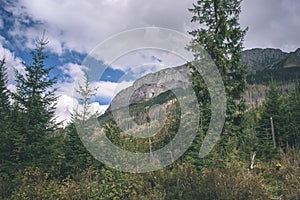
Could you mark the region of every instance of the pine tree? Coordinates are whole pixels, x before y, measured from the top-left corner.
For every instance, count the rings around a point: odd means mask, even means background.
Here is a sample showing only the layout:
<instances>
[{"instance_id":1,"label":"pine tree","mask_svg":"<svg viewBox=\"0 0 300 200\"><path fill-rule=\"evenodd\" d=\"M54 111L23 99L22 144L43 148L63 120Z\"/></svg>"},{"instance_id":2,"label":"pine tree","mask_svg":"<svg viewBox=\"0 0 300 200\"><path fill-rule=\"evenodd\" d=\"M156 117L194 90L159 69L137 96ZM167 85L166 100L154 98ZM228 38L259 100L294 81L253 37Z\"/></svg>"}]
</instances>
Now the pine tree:
<instances>
[{"instance_id":1,"label":"pine tree","mask_svg":"<svg viewBox=\"0 0 300 200\"><path fill-rule=\"evenodd\" d=\"M11 112L10 99L9 101L10 96L9 92L7 88L7 77L5 63L5 59L3 58L0 62L0 136L1 140L0 151L0 172L6 171L7 168L5 166L9 165L11 149L11 137L10 139L11 131Z\"/></svg>"},{"instance_id":2,"label":"pine tree","mask_svg":"<svg viewBox=\"0 0 300 200\"><path fill-rule=\"evenodd\" d=\"M283 131L284 137L284 141L283 145L286 146L286 145L295 147L300 150L300 111L299 113L300 107L300 84L298 83L295 88L295 89L289 96L286 103L284 113L284 117L286 121L283 126L284 132Z\"/></svg>"},{"instance_id":3,"label":"pine tree","mask_svg":"<svg viewBox=\"0 0 300 200\"><path fill-rule=\"evenodd\" d=\"M37 40L35 49L31 53L33 62L30 66L23 62L25 69L25 76L16 71L17 92L13 93L15 118L15 131L16 131L14 139L15 141L16 157L20 162L24 161L31 162L35 160L42 163L41 159L47 160L46 157L46 148L49 146L47 138L56 127L54 116L56 101L55 93L56 89L53 88L57 78L50 77L50 73L53 68L51 67L46 67L44 61L48 57L45 53L45 46L49 43L43 36L41 39Z\"/></svg>"},{"instance_id":4,"label":"pine tree","mask_svg":"<svg viewBox=\"0 0 300 200\"><path fill-rule=\"evenodd\" d=\"M95 96L97 89L92 87L88 79L88 77L84 77L83 84L79 84L79 89L76 91L79 96L79 102L83 109L76 108L73 112L72 117L72 121L66 129L67 133L65 141L64 153L66 158L65 169L64 175L67 175L79 173L81 171L86 169L95 163L97 163L93 157L88 151L83 144L77 131L82 131L89 126L87 123L90 118L95 118L97 114L91 112L90 104L91 99Z\"/></svg>"},{"instance_id":5,"label":"pine tree","mask_svg":"<svg viewBox=\"0 0 300 200\"><path fill-rule=\"evenodd\" d=\"M243 40L247 30L248 29L242 30L238 22L241 9L241 0L198 0L189 11L194 14L191 21L199 23L201 28L191 31L190 34L194 37L193 42L202 45L206 51L207 51L218 68L223 80L227 97L227 109L225 127L222 135L222 139L219 144L220 152L225 156L234 152L238 147L238 138L242 131L240 124L245 107L242 97L246 85L245 78L246 67L242 65L240 60L243 47ZM201 77L198 77L199 82L203 82ZM204 88L198 91L207 92Z\"/></svg>"},{"instance_id":6,"label":"pine tree","mask_svg":"<svg viewBox=\"0 0 300 200\"><path fill-rule=\"evenodd\" d=\"M86 122L89 118L94 117L98 114L96 113L92 113L90 106L91 100L96 94L96 90L97 92L98 88L93 88L90 83L87 76L86 75L83 79L83 84L81 83L79 83L79 89L76 90L77 94L80 96L79 101L79 102L82 106L82 110L74 110L74 114L72 115L73 121L77 121Z\"/></svg>"},{"instance_id":7,"label":"pine tree","mask_svg":"<svg viewBox=\"0 0 300 200\"><path fill-rule=\"evenodd\" d=\"M5 130L5 128L3 126L7 124L10 111L9 92L7 88L7 77L5 65L5 59L1 59L3 60L0 60L0 130Z\"/></svg>"},{"instance_id":8,"label":"pine tree","mask_svg":"<svg viewBox=\"0 0 300 200\"><path fill-rule=\"evenodd\" d=\"M283 113L283 103L280 96L276 83L272 81L270 84L269 90L266 95L266 98L263 104L261 113L260 118L258 122L257 132L257 136L259 141L259 144L257 148L258 157L264 159L269 159L273 158L277 151L274 147L272 135L272 130L271 117L272 119L275 136L275 142L277 146L283 142L282 140L284 120Z\"/></svg>"}]
</instances>

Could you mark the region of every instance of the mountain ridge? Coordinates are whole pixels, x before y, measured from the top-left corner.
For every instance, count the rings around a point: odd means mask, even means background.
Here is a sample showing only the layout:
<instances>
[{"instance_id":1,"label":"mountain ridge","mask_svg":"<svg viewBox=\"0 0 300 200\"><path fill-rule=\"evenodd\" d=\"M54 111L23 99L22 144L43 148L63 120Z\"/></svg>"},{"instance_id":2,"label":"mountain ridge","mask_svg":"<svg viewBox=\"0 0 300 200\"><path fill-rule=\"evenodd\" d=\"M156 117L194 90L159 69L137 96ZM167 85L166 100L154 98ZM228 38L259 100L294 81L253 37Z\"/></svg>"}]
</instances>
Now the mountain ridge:
<instances>
[{"instance_id":1,"label":"mountain ridge","mask_svg":"<svg viewBox=\"0 0 300 200\"><path fill-rule=\"evenodd\" d=\"M288 53L279 49L265 48L266 49L258 48L254 48L243 51L241 60L243 64L247 66L248 70L247 81L249 85L258 84L268 84L273 79L279 82L286 81L285 79L291 78L291 82L300 75L300 48L293 52ZM185 85L190 81L191 71L187 65L183 65L177 67L164 69L154 73L150 73L134 81L133 85L120 91L114 98L107 111L116 110L120 108L148 100L161 94L167 91L171 88L181 87Z\"/></svg>"},{"instance_id":2,"label":"mountain ridge","mask_svg":"<svg viewBox=\"0 0 300 200\"><path fill-rule=\"evenodd\" d=\"M250 72L264 69L273 65L279 62L287 57L289 53L283 51L279 49L267 48L264 49L260 48L255 48L253 49L249 49L242 52L242 57L241 59L242 63L248 67L248 71Z\"/></svg>"},{"instance_id":3,"label":"mountain ridge","mask_svg":"<svg viewBox=\"0 0 300 200\"><path fill-rule=\"evenodd\" d=\"M247 66L248 70L247 79L247 84L267 84L272 80L277 82L286 83L294 82L299 80L300 74L300 48L292 52L288 53L284 52L279 49L270 49L272 48L262 49L256 48L254 49L247 50L243 52L242 63Z\"/></svg>"}]
</instances>

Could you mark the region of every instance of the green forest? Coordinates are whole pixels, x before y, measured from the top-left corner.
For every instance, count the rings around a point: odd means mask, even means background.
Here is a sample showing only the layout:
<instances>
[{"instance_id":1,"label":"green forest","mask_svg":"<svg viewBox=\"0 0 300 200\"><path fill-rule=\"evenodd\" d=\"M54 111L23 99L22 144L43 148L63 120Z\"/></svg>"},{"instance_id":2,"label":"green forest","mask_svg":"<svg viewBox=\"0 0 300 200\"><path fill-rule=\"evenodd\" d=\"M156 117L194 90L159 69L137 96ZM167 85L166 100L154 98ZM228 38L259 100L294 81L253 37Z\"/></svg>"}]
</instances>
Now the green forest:
<instances>
[{"instance_id":1,"label":"green forest","mask_svg":"<svg viewBox=\"0 0 300 200\"><path fill-rule=\"evenodd\" d=\"M282 92L281 87L287 83L268 74L268 80L263 79L266 88L266 94L262 103L247 105L244 94L259 83L247 83L247 67L241 63L244 38L248 29L242 29L239 24L240 0L197 0L189 11L193 16L190 23L205 25L188 33L193 37L192 43L201 44L215 63L223 79L227 98L225 123L219 140L210 153L205 158L199 158L198 154L209 125L211 103L208 89L200 73L193 73L191 81L200 106L199 111L201 115L197 135L189 149L171 165L156 171L144 173L127 173L109 168L92 156L83 144L76 130L76 124L89 121L87 110L83 113L73 112L72 122L63 128L54 119L57 97L55 93L58 88L54 88L57 78L51 76L52 67L44 64L48 57L45 48L49 42L43 37L36 42L36 46L31 52L32 63L23 63L26 73L22 74L16 71L16 91L12 92L7 88L7 66L4 57L0 62L0 134L1 139L0 154L0 199L171 199L300 199L300 84L295 80L289 92ZM112 121L108 112L98 118L99 122L105 125L105 134L115 145L133 152L147 152L162 148L176 135L180 121L180 106L175 103L168 114L168 121L158 135L153 136L150 147L147 139L141 139L123 135L117 125ZM132 113L138 113L139 123L147 123L146 114L150 105L154 103L162 104L177 97L167 92L144 102L130 106ZM88 103L94 93L87 80L77 91L84 105ZM196 58L202 53L190 47Z\"/></svg>"}]
</instances>

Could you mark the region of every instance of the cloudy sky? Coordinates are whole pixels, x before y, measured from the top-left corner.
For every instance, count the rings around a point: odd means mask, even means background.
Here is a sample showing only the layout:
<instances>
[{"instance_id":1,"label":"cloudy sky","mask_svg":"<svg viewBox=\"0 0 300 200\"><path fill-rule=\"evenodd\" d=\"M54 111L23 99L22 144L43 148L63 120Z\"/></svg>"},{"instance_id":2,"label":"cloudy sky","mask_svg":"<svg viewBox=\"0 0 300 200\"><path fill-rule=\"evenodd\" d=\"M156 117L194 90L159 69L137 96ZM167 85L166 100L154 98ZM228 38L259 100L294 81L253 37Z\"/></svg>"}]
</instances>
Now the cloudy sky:
<instances>
[{"instance_id":1,"label":"cloudy sky","mask_svg":"<svg viewBox=\"0 0 300 200\"><path fill-rule=\"evenodd\" d=\"M6 57L9 79L9 89L14 90L14 69L23 71L22 61L31 63L29 51L34 47L34 40L45 32L49 42L47 49L49 56L47 65L56 66L53 74L58 76L59 80L57 84L59 99L57 114L63 119L72 109L74 98L73 91L75 79L83 74L82 61L96 46L114 35L131 29L145 27L163 27L185 33L198 25L190 23L191 15L187 9L192 7L194 0L62 0L0 0L0 58ZM300 1L296 0L244 0L242 4L242 10L240 21L242 27L249 27L244 45L246 49L257 47L264 48L268 47L281 49L288 52L296 50L300 45L300 11ZM161 69L165 66L173 66L181 64L181 60L165 52L143 50L132 53L116 61L113 66L108 66L105 76L93 84L100 88L96 96L97 101L92 107L101 111L106 108L115 92L114 88L119 84L117 80L125 74L141 75ZM131 76L132 80L128 79L123 81L125 86L129 84L138 76ZM138 64L147 62L147 66L137 69Z\"/></svg>"}]
</instances>

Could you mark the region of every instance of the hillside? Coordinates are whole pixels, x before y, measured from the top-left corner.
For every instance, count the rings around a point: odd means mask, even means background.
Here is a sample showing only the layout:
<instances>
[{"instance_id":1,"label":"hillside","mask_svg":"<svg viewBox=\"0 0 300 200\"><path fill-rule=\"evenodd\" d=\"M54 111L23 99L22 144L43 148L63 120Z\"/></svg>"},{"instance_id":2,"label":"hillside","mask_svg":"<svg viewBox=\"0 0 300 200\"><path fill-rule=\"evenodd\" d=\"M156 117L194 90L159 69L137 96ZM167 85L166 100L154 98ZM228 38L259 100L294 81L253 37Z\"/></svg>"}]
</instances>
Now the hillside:
<instances>
[{"instance_id":1,"label":"hillside","mask_svg":"<svg viewBox=\"0 0 300 200\"><path fill-rule=\"evenodd\" d=\"M288 53L281 51L283 50L278 49L266 48L267 49L255 48L254 49L246 50L243 52L241 62L248 67L248 71L251 72L265 69L287 58L288 54Z\"/></svg>"},{"instance_id":2,"label":"hillside","mask_svg":"<svg viewBox=\"0 0 300 200\"><path fill-rule=\"evenodd\" d=\"M101 127L106 127L112 123L116 122L121 129L131 135L140 134L147 134L147 132L155 132L157 129L159 133L154 138L152 142L154 150L156 147L156 143L159 144L159 141L166 139L166 130L159 130L166 125L172 126L176 129L177 124L172 121L178 118L178 113L185 114L181 113L179 103L182 99L186 104L193 100L191 99L185 90L190 84L190 69L185 65L174 68L169 68L153 73L147 75L135 81L132 86L121 91L116 95L107 111L103 115L98 118ZM192 108L194 103L190 103Z\"/></svg>"},{"instance_id":3,"label":"hillside","mask_svg":"<svg viewBox=\"0 0 300 200\"><path fill-rule=\"evenodd\" d=\"M299 80L300 74L300 49L298 49L294 52L286 53L278 49L250 49L252 50L247 50L243 52L242 62L248 67L248 71L247 80L248 84L269 84L271 80L284 84L294 82Z\"/></svg>"}]
</instances>

